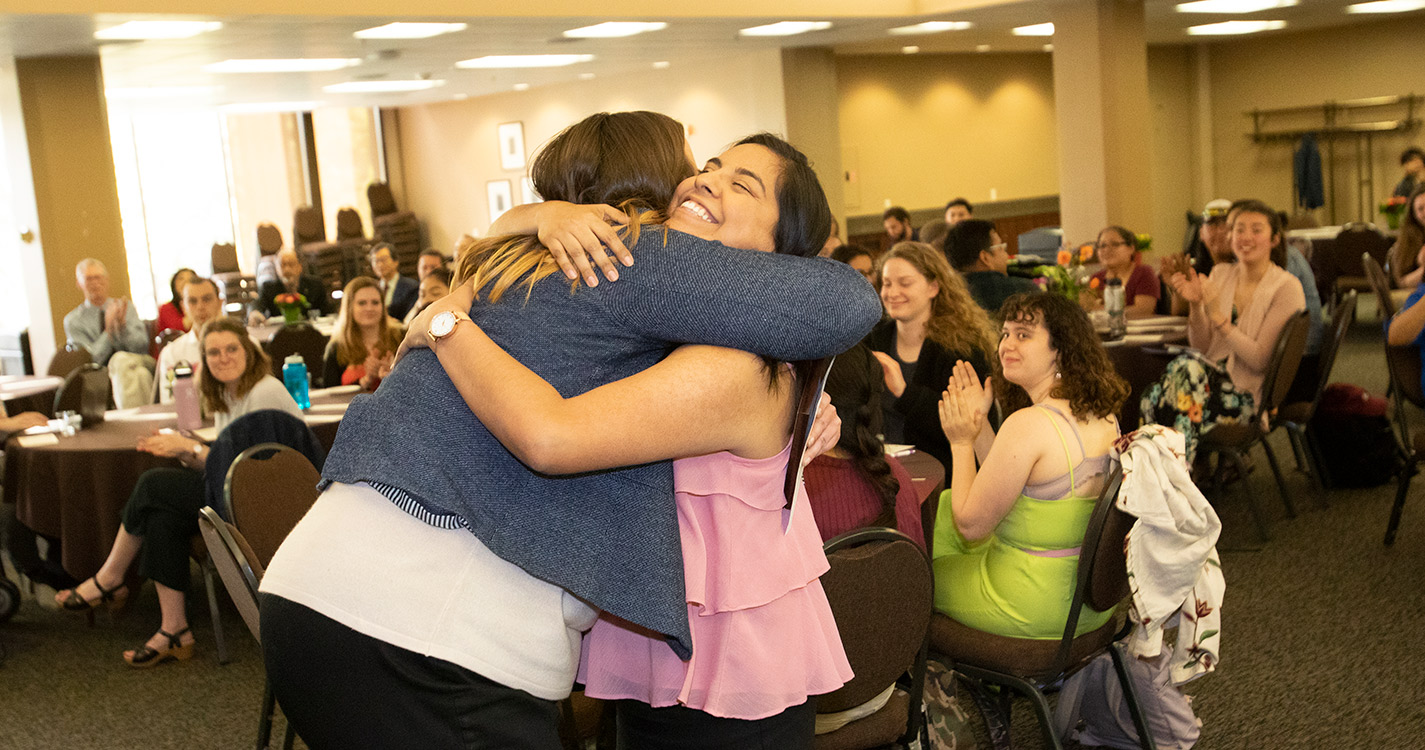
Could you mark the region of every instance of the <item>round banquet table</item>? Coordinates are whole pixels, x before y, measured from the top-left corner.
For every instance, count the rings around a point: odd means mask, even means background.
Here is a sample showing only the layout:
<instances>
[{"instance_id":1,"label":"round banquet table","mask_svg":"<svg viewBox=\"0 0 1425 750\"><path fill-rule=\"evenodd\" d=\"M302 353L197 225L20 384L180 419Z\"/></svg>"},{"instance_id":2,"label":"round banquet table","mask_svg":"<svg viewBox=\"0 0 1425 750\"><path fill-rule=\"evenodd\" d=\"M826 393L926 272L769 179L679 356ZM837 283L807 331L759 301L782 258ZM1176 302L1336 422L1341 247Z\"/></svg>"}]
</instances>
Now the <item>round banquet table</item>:
<instances>
[{"instance_id":1,"label":"round banquet table","mask_svg":"<svg viewBox=\"0 0 1425 750\"><path fill-rule=\"evenodd\" d=\"M54 398L63 381L61 377L30 375L28 376L0 376L0 402L3 402L6 413L13 416L22 412L39 412L50 418L54 417L53 410Z\"/></svg>"},{"instance_id":2,"label":"round banquet table","mask_svg":"<svg viewBox=\"0 0 1425 750\"><path fill-rule=\"evenodd\" d=\"M921 451L913 451L897 458L911 476L916 494L921 506L921 513L925 545L927 550L931 549L935 517L938 506L938 499L944 488L945 474L944 466L935 458L929 454Z\"/></svg>"},{"instance_id":3,"label":"round banquet table","mask_svg":"<svg viewBox=\"0 0 1425 750\"><path fill-rule=\"evenodd\" d=\"M161 458L136 450L137 441L159 429L176 427L176 415L171 405L154 405L107 412L105 422L48 442L45 436L11 436L4 448L4 502L15 504L18 520L37 533L61 540L63 568L76 579L85 579L98 570L107 555L119 526L120 513L140 476L150 468L181 465L176 459ZM330 448L345 409L359 389L353 386L312 392L312 406L304 418L326 448ZM213 437L211 427L198 431L206 440Z\"/></svg>"},{"instance_id":4,"label":"round banquet table","mask_svg":"<svg viewBox=\"0 0 1425 750\"><path fill-rule=\"evenodd\" d=\"M1105 341L1104 345L1116 372L1129 383L1130 393L1119 413L1121 429L1126 433L1137 428L1141 420L1140 400L1147 388L1161 378L1167 366L1177 355L1161 351L1168 344L1186 344L1186 318L1170 316L1158 316L1130 322L1128 336L1118 341Z\"/></svg>"}]
</instances>

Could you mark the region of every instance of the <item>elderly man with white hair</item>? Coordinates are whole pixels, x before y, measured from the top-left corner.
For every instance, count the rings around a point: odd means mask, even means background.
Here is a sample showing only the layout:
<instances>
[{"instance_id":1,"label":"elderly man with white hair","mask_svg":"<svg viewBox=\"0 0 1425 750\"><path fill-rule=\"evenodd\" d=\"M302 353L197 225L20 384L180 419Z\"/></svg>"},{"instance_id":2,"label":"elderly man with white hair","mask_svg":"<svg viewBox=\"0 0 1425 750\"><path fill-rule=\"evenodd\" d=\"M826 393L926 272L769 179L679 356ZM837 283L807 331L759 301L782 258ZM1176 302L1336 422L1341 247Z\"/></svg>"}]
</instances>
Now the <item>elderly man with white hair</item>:
<instances>
[{"instance_id":1,"label":"elderly man with white hair","mask_svg":"<svg viewBox=\"0 0 1425 750\"><path fill-rule=\"evenodd\" d=\"M114 386L114 401L121 408L140 405L149 402L155 362L147 353L149 345L147 329L128 299L109 297L109 274L104 264L96 258L86 258L76 265L76 283L85 298L80 305L65 316L63 326L69 345L82 347L88 351L96 364L107 366Z\"/></svg>"}]
</instances>

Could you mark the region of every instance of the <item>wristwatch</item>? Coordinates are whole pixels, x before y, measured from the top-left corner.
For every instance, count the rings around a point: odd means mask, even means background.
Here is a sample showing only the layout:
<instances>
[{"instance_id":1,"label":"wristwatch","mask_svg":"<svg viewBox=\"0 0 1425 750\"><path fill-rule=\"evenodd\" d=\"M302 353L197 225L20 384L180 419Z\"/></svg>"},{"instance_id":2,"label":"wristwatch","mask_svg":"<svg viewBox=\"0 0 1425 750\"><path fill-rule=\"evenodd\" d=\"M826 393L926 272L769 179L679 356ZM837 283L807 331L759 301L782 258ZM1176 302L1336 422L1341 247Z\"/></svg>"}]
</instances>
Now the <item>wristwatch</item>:
<instances>
[{"instance_id":1,"label":"wristwatch","mask_svg":"<svg viewBox=\"0 0 1425 750\"><path fill-rule=\"evenodd\" d=\"M437 314L433 317L427 331L427 337L432 345L450 335L455 329L458 323L462 321L470 321L469 316L463 312L455 311L448 311Z\"/></svg>"}]
</instances>

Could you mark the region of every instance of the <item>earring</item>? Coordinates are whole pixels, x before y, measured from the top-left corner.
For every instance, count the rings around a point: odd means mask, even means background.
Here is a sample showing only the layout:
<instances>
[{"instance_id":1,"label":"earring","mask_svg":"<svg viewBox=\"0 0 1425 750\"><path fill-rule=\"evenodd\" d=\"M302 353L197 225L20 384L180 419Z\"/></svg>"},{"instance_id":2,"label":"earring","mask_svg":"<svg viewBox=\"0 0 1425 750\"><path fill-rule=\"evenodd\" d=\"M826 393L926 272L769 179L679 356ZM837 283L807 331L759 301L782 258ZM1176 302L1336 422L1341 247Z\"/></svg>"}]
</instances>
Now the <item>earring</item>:
<instances>
[{"instance_id":1,"label":"earring","mask_svg":"<svg viewBox=\"0 0 1425 750\"><path fill-rule=\"evenodd\" d=\"M1058 371L1056 371L1055 376L1055 380L1061 380L1062 378L1062 373Z\"/></svg>"}]
</instances>

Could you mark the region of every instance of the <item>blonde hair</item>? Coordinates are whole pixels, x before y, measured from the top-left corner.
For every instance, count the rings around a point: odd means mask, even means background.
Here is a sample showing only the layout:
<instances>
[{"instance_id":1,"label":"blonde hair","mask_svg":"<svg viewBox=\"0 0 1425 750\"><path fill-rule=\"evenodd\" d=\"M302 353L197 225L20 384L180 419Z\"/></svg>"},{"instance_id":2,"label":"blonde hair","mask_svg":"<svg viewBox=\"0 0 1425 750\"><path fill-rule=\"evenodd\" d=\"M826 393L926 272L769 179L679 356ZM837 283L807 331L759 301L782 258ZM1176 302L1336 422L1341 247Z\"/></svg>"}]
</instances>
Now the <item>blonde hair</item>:
<instances>
[{"instance_id":1,"label":"blonde hair","mask_svg":"<svg viewBox=\"0 0 1425 750\"><path fill-rule=\"evenodd\" d=\"M996 339L987 312L974 301L962 276L952 268L942 253L924 242L907 241L894 244L879 260L877 266L877 278L888 260L898 258L912 265L927 281L937 283L939 290L932 302L930 318L927 324L927 337L949 351L967 354L978 351L993 360L996 349Z\"/></svg>"},{"instance_id":2,"label":"blonde hair","mask_svg":"<svg viewBox=\"0 0 1425 750\"><path fill-rule=\"evenodd\" d=\"M386 312L385 300L375 279L367 276L358 276L348 283L343 292L343 297L333 333L338 361L344 366L364 363L368 355L364 337L351 312L356 293L367 288L375 289L381 302L381 314L378 324L378 339L375 353L379 356L396 352L403 336L399 327L391 325L391 320Z\"/></svg>"},{"instance_id":3,"label":"blonde hair","mask_svg":"<svg viewBox=\"0 0 1425 750\"><path fill-rule=\"evenodd\" d=\"M207 364L207 353L206 340L209 335L219 332L231 333L236 336L245 353L246 367L233 387L235 399L242 399L257 383L270 374L271 362L269 356L254 342L241 322L228 317L219 317L204 325L199 335L200 355L203 364L196 376L196 385L206 411L211 414L228 412L227 385L210 375L210 369Z\"/></svg>"}]
</instances>

